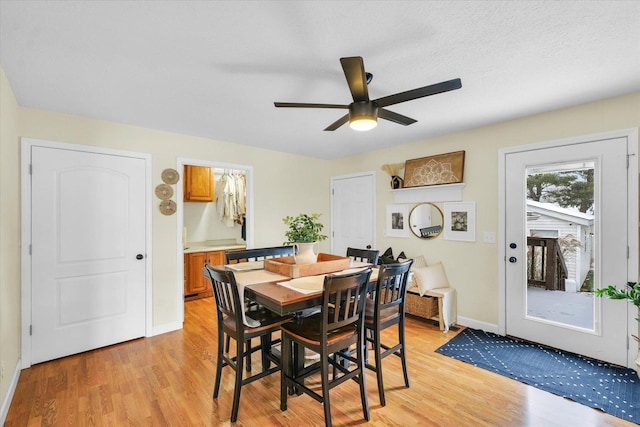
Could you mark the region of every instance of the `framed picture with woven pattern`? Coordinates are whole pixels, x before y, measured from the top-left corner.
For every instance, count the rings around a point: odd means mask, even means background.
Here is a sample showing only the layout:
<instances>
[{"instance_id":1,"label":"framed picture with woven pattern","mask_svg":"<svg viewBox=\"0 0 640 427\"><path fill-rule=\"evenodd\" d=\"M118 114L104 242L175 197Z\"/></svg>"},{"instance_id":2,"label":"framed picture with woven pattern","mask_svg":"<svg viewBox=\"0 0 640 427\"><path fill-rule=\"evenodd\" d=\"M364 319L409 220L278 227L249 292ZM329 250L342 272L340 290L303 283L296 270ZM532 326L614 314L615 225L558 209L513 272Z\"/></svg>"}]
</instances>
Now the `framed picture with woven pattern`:
<instances>
[{"instance_id":1,"label":"framed picture with woven pattern","mask_svg":"<svg viewBox=\"0 0 640 427\"><path fill-rule=\"evenodd\" d=\"M425 157L405 161L404 187L415 187L437 185L463 182L464 163L465 151L458 151L449 153Z\"/></svg>"}]
</instances>

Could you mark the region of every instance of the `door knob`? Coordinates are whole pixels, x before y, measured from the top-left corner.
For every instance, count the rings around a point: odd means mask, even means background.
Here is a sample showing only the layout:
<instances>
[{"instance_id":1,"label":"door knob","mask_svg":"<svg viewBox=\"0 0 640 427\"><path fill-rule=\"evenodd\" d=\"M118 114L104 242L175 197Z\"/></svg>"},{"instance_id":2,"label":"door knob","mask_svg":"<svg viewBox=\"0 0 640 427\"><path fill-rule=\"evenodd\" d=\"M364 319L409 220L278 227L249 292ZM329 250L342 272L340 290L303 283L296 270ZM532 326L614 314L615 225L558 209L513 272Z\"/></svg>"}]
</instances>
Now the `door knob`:
<instances>
[{"instance_id":1,"label":"door knob","mask_svg":"<svg viewBox=\"0 0 640 427\"><path fill-rule=\"evenodd\" d=\"M516 249L517 248L517 244L515 243L510 243L509 247L512 249Z\"/></svg>"},{"instance_id":2,"label":"door knob","mask_svg":"<svg viewBox=\"0 0 640 427\"><path fill-rule=\"evenodd\" d=\"M141 254L137 254L136 257L137 260L141 260L145 257Z\"/></svg>"},{"instance_id":3,"label":"door knob","mask_svg":"<svg viewBox=\"0 0 640 427\"><path fill-rule=\"evenodd\" d=\"M371 245L367 245L366 248L367 249L371 249Z\"/></svg>"},{"instance_id":4,"label":"door knob","mask_svg":"<svg viewBox=\"0 0 640 427\"><path fill-rule=\"evenodd\" d=\"M517 261L517 258L513 256L509 258L509 262L514 263Z\"/></svg>"}]
</instances>

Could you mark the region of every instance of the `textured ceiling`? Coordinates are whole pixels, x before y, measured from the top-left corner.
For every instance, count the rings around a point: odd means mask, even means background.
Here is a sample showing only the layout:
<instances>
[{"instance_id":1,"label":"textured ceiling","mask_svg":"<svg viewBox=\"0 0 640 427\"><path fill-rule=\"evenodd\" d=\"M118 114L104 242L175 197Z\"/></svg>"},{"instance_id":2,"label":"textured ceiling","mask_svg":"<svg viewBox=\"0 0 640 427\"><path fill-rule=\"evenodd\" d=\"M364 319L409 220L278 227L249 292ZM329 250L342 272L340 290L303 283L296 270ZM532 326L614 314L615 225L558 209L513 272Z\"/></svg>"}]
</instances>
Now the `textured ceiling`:
<instances>
[{"instance_id":1,"label":"textured ceiling","mask_svg":"<svg viewBox=\"0 0 640 427\"><path fill-rule=\"evenodd\" d=\"M640 91L640 1L361 1L24 1L0 0L0 60L20 105L328 159L342 157L623 94ZM322 130L345 113L341 110L299 109L275 109L273 101L349 104L351 97L338 59L344 56L363 56L366 70L375 76L368 89L372 99L455 78L462 78L462 89L388 107L419 122L406 127L382 120L372 132L355 132L346 125L331 133Z\"/></svg>"}]
</instances>

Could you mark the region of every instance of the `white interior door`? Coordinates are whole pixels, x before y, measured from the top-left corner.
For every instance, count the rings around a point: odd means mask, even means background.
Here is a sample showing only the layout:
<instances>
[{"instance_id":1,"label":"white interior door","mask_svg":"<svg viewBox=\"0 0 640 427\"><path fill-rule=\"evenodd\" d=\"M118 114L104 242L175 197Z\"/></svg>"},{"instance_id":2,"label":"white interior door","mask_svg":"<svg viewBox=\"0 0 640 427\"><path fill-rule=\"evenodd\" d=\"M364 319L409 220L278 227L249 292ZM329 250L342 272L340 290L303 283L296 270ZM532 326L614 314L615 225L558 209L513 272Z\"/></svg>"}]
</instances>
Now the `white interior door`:
<instances>
[{"instance_id":1,"label":"white interior door","mask_svg":"<svg viewBox=\"0 0 640 427\"><path fill-rule=\"evenodd\" d=\"M527 224L531 235L532 221L541 221L537 227L540 234L549 237L556 232L550 219L545 226L539 211L533 213L527 203L527 176L543 173L555 173L561 176L590 169L593 176L593 228L588 232L579 231L572 237L581 242L578 246L585 254L589 245L594 288L604 287L613 284L621 288L625 286L628 278L628 236L637 230L629 230L628 195L637 203L637 195L629 192L629 182L638 178L627 176L628 147L626 138L614 138L510 153L505 156L505 252L506 334L625 366L627 365L627 343L628 327L627 304L602 298L595 298L591 292L580 292L582 284L577 284L577 289L548 290L532 284L531 272L537 262L531 255L536 249L527 245ZM550 207L560 216L564 215L566 226L574 225L570 218L577 218L576 213ZM581 323L570 320L575 314L574 310L582 310L587 322ZM549 253L544 253L547 263L551 259ZM585 224L579 230L587 230Z\"/></svg>"},{"instance_id":2,"label":"white interior door","mask_svg":"<svg viewBox=\"0 0 640 427\"><path fill-rule=\"evenodd\" d=\"M32 309L31 363L37 363L144 336L145 332L145 235L146 231L145 194L146 161L139 158L33 146L31 150L32 180L31 195L32 217L31 299Z\"/></svg>"},{"instance_id":3,"label":"white interior door","mask_svg":"<svg viewBox=\"0 0 640 427\"><path fill-rule=\"evenodd\" d=\"M340 255L346 254L346 248L351 247L364 249L375 248L375 200L374 196L375 184L375 173L370 173L332 178L332 253Z\"/></svg>"}]
</instances>

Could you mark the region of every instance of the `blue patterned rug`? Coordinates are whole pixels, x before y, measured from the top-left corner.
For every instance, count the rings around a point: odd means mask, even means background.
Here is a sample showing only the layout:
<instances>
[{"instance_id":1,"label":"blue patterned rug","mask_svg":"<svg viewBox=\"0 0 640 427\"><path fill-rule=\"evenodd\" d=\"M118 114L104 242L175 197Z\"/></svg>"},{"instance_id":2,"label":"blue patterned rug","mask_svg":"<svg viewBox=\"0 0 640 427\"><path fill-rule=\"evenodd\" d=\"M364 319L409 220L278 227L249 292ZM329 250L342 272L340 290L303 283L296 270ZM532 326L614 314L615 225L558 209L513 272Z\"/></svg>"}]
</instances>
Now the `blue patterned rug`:
<instances>
[{"instance_id":1,"label":"blue patterned rug","mask_svg":"<svg viewBox=\"0 0 640 427\"><path fill-rule=\"evenodd\" d=\"M466 328L450 341L436 350L436 352L519 381L590 407L599 409L619 418L640 424L640 382L635 371L559 350L474 329Z\"/></svg>"}]
</instances>

